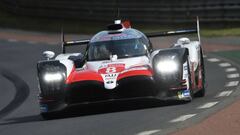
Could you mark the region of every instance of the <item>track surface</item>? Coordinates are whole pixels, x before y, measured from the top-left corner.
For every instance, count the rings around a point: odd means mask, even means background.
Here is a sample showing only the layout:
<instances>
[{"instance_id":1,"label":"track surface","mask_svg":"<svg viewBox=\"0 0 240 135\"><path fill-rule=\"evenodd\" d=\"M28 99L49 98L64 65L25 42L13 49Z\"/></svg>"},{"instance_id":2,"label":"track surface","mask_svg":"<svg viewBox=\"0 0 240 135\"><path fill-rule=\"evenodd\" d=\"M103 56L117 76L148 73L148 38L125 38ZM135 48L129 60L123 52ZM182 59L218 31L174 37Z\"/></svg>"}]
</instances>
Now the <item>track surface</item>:
<instances>
[{"instance_id":1,"label":"track surface","mask_svg":"<svg viewBox=\"0 0 240 135\"><path fill-rule=\"evenodd\" d=\"M165 103L148 100L134 101L114 102L103 104L97 104L79 107L68 110L71 113L63 118L59 119L44 121L39 115L39 111L37 99L37 93L38 87L36 77L36 62L41 59L41 55L44 50L54 50L57 54L60 50L59 46L40 44L30 44L30 43L1 40L0 43L0 93L0 135L9 135L13 134L22 135L32 134L37 135L47 134L70 135L100 135L142 135L155 134L165 134L176 131L177 129L185 127L200 121L232 102L240 94L235 90L239 82L237 65L228 61L209 54L205 60L206 64L207 86L207 97L194 99L193 102L185 104L169 103ZM229 68L236 69L231 72Z\"/></svg>"}]
</instances>

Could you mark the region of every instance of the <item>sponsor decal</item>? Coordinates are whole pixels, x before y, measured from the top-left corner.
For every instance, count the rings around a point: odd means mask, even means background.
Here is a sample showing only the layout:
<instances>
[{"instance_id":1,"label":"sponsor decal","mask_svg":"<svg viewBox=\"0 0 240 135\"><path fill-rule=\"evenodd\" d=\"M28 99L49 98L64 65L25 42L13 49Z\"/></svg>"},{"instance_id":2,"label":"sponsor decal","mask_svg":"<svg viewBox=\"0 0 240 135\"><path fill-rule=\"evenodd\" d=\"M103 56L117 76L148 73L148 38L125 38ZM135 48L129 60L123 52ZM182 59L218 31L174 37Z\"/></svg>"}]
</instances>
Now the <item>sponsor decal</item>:
<instances>
[{"instance_id":1,"label":"sponsor decal","mask_svg":"<svg viewBox=\"0 0 240 135\"><path fill-rule=\"evenodd\" d=\"M48 112L48 105L46 104L40 104L40 111L43 112Z\"/></svg>"},{"instance_id":2,"label":"sponsor decal","mask_svg":"<svg viewBox=\"0 0 240 135\"><path fill-rule=\"evenodd\" d=\"M132 67L134 68L130 68L123 71L120 73L125 73L130 71L141 70L148 70L148 67Z\"/></svg>"},{"instance_id":3,"label":"sponsor decal","mask_svg":"<svg viewBox=\"0 0 240 135\"><path fill-rule=\"evenodd\" d=\"M102 77L104 81L104 87L107 89L114 89L117 85L117 78L119 74L120 73L114 73L112 74L101 74Z\"/></svg>"},{"instance_id":4,"label":"sponsor decal","mask_svg":"<svg viewBox=\"0 0 240 135\"><path fill-rule=\"evenodd\" d=\"M104 78L116 78L117 76L117 74L106 74L105 73Z\"/></svg>"},{"instance_id":5,"label":"sponsor decal","mask_svg":"<svg viewBox=\"0 0 240 135\"><path fill-rule=\"evenodd\" d=\"M190 90L184 90L183 93L184 98L185 97L189 97L190 95Z\"/></svg>"},{"instance_id":6,"label":"sponsor decal","mask_svg":"<svg viewBox=\"0 0 240 135\"><path fill-rule=\"evenodd\" d=\"M183 91L179 91L177 94L179 99L186 98L184 97L189 97L190 95L190 90L185 90Z\"/></svg>"},{"instance_id":7,"label":"sponsor decal","mask_svg":"<svg viewBox=\"0 0 240 135\"><path fill-rule=\"evenodd\" d=\"M113 81L108 81L105 83L109 84L113 84L115 82Z\"/></svg>"},{"instance_id":8,"label":"sponsor decal","mask_svg":"<svg viewBox=\"0 0 240 135\"><path fill-rule=\"evenodd\" d=\"M121 71L125 70L125 64L121 63L105 63L101 65L98 71L99 75L100 73L102 77L104 82L104 87L107 89L114 89L117 85L117 78L120 72L123 72Z\"/></svg>"}]
</instances>

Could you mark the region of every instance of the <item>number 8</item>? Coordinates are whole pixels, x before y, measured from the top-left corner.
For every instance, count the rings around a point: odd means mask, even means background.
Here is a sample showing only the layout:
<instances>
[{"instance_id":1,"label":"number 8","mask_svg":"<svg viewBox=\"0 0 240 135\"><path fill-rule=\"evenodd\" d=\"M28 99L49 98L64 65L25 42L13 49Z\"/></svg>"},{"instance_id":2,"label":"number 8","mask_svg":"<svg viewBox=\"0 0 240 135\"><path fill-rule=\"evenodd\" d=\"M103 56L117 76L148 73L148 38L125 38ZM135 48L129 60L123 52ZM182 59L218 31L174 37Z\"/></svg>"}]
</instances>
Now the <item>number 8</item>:
<instances>
[{"instance_id":1,"label":"number 8","mask_svg":"<svg viewBox=\"0 0 240 135\"><path fill-rule=\"evenodd\" d=\"M109 67L106 69L106 73L115 73L116 71L116 67Z\"/></svg>"}]
</instances>

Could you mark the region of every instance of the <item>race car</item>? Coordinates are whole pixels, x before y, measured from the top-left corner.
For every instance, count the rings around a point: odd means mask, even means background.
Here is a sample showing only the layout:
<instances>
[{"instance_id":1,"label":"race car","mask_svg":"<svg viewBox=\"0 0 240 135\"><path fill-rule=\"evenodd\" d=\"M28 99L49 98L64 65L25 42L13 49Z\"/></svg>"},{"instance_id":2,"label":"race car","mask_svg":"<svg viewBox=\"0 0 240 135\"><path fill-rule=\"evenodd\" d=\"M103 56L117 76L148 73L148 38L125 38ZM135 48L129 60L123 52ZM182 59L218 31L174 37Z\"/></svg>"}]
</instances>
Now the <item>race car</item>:
<instances>
[{"instance_id":1,"label":"race car","mask_svg":"<svg viewBox=\"0 0 240 135\"><path fill-rule=\"evenodd\" d=\"M132 28L129 21L122 22L117 19L114 24L108 26L107 29L98 33L88 40L72 41L65 41L63 33L62 36L62 53L58 55L54 58L55 53L51 51L42 52L46 59L38 62L37 66L39 86L39 99L41 115L45 118L51 117L52 113L60 111L72 105L85 104L118 100L145 98L151 98L163 100L176 100L191 101L194 96L203 97L205 94L204 82L205 84L205 75L203 53L200 43L199 24L197 20L197 28L193 29L144 34L138 30ZM150 38L155 37L188 34L197 33L199 41L192 41L188 38L184 37L179 38L170 48L163 48L154 50L151 43ZM72 53L66 53L66 47L75 45L87 45L86 50L84 54L78 52Z\"/></svg>"}]
</instances>

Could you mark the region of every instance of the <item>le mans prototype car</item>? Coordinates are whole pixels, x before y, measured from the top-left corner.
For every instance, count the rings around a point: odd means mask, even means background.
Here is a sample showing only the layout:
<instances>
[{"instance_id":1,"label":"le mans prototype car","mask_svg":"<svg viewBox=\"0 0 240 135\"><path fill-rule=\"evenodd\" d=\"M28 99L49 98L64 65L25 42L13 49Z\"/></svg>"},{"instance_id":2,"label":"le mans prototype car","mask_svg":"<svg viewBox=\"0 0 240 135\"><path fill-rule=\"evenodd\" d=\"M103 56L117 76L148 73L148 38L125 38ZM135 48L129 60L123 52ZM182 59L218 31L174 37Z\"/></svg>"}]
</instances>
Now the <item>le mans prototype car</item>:
<instances>
[{"instance_id":1,"label":"le mans prototype car","mask_svg":"<svg viewBox=\"0 0 240 135\"><path fill-rule=\"evenodd\" d=\"M41 115L45 118L50 117L52 112L58 112L72 105L111 101L114 100L119 100L143 98L153 98L165 100L173 99L178 100L191 101L194 96L203 97L205 94L204 82L205 84L205 77L203 55L202 49L200 44L199 23L197 20L197 28L193 29L144 34L137 30L132 28L129 21L122 22L117 19L114 24L108 26L106 30L100 32L93 36L90 40L72 41L65 41L62 33L62 53L58 55L54 58L55 53L51 51L46 51L42 54L48 59L37 62L37 66L39 85L39 99ZM180 38L169 48L153 50L152 43L148 38L175 35L189 34L194 33L198 34L198 41L190 41L190 39L185 37ZM86 45L87 47L85 54L78 53L66 53L66 47L75 45Z\"/></svg>"}]
</instances>

